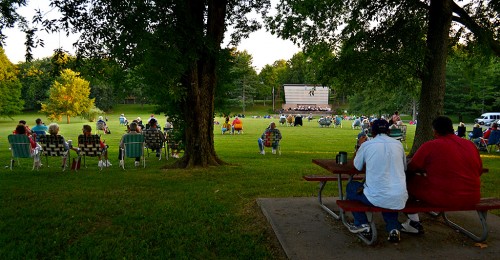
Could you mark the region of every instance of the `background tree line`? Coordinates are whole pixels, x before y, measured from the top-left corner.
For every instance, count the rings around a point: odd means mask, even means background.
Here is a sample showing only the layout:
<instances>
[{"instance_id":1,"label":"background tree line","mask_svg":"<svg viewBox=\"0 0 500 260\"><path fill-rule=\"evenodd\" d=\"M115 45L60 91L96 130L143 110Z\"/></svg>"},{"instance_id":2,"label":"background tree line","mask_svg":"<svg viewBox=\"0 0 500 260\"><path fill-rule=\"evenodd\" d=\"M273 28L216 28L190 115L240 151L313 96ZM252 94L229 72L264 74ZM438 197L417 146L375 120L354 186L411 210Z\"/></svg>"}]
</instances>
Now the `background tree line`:
<instances>
[{"instance_id":1,"label":"background tree line","mask_svg":"<svg viewBox=\"0 0 500 260\"><path fill-rule=\"evenodd\" d=\"M252 65L252 57L249 53L231 48L221 54L221 64L215 105L217 113L226 114L245 112L244 108L253 105L255 100L261 100L270 105L274 87L275 99L284 103L283 84L319 84L331 87L331 103L339 114L346 110L354 114L376 114L380 111L387 113L396 110L412 115L418 92L419 81L406 78L394 83L378 80L368 71L358 70L366 65L348 64L350 58L335 62L331 53L324 53L319 47L308 53L298 52L289 60L278 60L263 67L259 74ZM9 116L25 110L40 110L42 102L48 100L51 85L64 69L70 69L80 73L81 77L89 82L91 91L89 97L95 100L95 106L102 112L113 108L115 104L122 103L129 97L134 97L138 103L149 103L152 98L139 68L125 70L117 63L104 59L78 59L61 50L56 50L53 56L17 64L10 63L5 55L1 55L3 77L0 81L4 90L2 94L3 99L2 116ZM476 117L483 112L500 110L500 63L498 57L481 55L464 45L457 45L452 49L446 72L447 86L444 111L447 115ZM335 71L347 68L352 69L352 80L348 84L359 85L356 90L339 84L348 76ZM364 80L353 81L360 78Z\"/></svg>"}]
</instances>

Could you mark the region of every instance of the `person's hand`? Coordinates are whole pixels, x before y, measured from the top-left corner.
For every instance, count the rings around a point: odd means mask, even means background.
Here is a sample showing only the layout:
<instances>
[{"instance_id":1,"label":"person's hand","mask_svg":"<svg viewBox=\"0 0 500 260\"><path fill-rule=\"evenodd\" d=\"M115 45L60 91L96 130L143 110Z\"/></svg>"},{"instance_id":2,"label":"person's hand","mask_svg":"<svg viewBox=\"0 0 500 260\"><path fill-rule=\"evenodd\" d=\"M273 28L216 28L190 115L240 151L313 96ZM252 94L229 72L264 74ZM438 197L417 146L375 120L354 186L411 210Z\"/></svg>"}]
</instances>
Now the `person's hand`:
<instances>
[{"instance_id":1,"label":"person's hand","mask_svg":"<svg viewBox=\"0 0 500 260\"><path fill-rule=\"evenodd\" d=\"M360 137L358 142L359 144L360 145L367 141L367 136L364 135Z\"/></svg>"}]
</instances>

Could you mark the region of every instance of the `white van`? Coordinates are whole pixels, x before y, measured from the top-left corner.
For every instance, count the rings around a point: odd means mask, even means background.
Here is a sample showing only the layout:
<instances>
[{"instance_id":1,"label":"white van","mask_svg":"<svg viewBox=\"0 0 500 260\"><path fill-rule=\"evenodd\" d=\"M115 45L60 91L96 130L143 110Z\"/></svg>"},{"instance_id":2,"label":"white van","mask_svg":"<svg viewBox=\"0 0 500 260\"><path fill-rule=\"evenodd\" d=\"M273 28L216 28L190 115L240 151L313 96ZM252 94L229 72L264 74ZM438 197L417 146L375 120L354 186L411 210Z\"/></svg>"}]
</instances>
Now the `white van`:
<instances>
[{"instance_id":1,"label":"white van","mask_svg":"<svg viewBox=\"0 0 500 260\"><path fill-rule=\"evenodd\" d=\"M500 119L500 112L490 112L488 113L483 113L480 117L475 119L474 122L479 124L488 126L492 124L494 122Z\"/></svg>"}]
</instances>

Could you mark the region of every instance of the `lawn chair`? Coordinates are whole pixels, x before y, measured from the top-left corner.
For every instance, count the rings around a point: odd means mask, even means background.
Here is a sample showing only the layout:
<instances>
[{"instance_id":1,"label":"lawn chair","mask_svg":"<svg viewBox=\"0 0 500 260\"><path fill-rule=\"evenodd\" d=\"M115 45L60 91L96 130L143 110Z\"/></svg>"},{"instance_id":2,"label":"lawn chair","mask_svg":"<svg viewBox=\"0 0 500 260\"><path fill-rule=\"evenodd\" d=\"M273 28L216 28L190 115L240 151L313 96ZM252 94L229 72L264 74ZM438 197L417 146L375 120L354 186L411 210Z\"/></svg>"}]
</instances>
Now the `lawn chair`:
<instances>
[{"instance_id":1,"label":"lawn chair","mask_svg":"<svg viewBox=\"0 0 500 260\"><path fill-rule=\"evenodd\" d=\"M106 133L106 127L105 122L101 121L98 121L96 124L96 134L99 134L101 132Z\"/></svg>"},{"instance_id":2,"label":"lawn chair","mask_svg":"<svg viewBox=\"0 0 500 260\"><path fill-rule=\"evenodd\" d=\"M78 149L79 147L78 156L79 156L78 161L82 157L83 157L84 167L87 168L86 165L86 157L95 157L100 158L103 153L105 152L106 148L101 148L100 141L100 136L96 134L97 135L91 135L87 136L82 134L78 136ZM105 161L103 164L98 165L98 169L102 170L104 166ZM75 171L77 170L75 167Z\"/></svg>"},{"instance_id":3,"label":"lawn chair","mask_svg":"<svg viewBox=\"0 0 500 260\"><path fill-rule=\"evenodd\" d=\"M266 132L265 139L264 137L263 143L265 147L271 147L276 150L279 155L281 155L281 150L280 141L281 140L276 138L277 136L275 132L274 132L268 131L270 132Z\"/></svg>"},{"instance_id":4,"label":"lawn chair","mask_svg":"<svg viewBox=\"0 0 500 260\"><path fill-rule=\"evenodd\" d=\"M224 134L229 131L230 131L231 127L231 124L227 122L227 123L225 122L224 124L223 122L221 129L221 133ZM166 136L166 131L165 134Z\"/></svg>"},{"instance_id":5,"label":"lawn chair","mask_svg":"<svg viewBox=\"0 0 500 260\"><path fill-rule=\"evenodd\" d=\"M352 129L359 129L361 126L361 121L358 117L357 120L356 118L352 124Z\"/></svg>"},{"instance_id":6,"label":"lawn chair","mask_svg":"<svg viewBox=\"0 0 500 260\"><path fill-rule=\"evenodd\" d=\"M390 129L390 133L389 136L405 144L405 149L408 149L406 141L406 137L407 127L406 125L400 125L395 128Z\"/></svg>"},{"instance_id":7,"label":"lawn chair","mask_svg":"<svg viewBox=\"0 0 500 260\"><path fill-rule=\"evenodd\" d=\"M150 128L144 131L143 131L145 146L147 152L148 158L149 156L149 150L156 151L160 148L160 153L159 160L161 160L161 154L162 154L161 150L163 150L166 158L167 156L167 150L165 146L165 138L163 133L159 130Z\"/></svg>"},{"instance_id":8,"label":"lawn chair","mask_svg":"<svg viewBox=\"0 0 500 260\"><path fill-rule=\"evenodd\" d=\"M70 156L69 150L66 150L64 139L61 135L44 135L40 137L40 143L42 147L42 154L45 156L46 160L47 167L49 167L49 162L48 157L62 157L62 170L65 171L68 160Z\"/></svg>"},{"instance_id":9,"label":"lawn chair","mask_svg":"<svg viewBox=\"0 0 500 260\"><path fill-rule=\"evenodd\" d=\"M469 135L469 140L473 141L475 139L483 137L483 132L481 127L474 127L472 131Z\"/></svg>"},{"instance_id":10,"label":"lawn chair","mask_svg":"<svg viewBox=\"0 0 500 260\"><path fill-rule=\"evenodd\" d=\"M173 157L174 158L179 158L178 154L181 149L182 151L182 141L177 141L179 140L175 137L176 135L174 131L175 130L170 130L166 132L165 136L165 140L167 152L167 157L166 155L167 161L169 156Z\"/></svg>"},{"instance_id":11,"label":"lawn chair","mask_svg":"<svg viewBox=\"0 0 500 260\"><path fill-rule=\"evenodd\" d=\"M343 127L342 125L342 121L341 117L337 116L334 118L334 126L335 128L338 127L342 128Z\"/></svg>"},{"instance_id":12,"label":"lawn chair","mask_svg":"<svg viewBox=\"0 0 500 260\"><path fill-rule=\"evenodd\" d=\"M497 146L497 150L500 143L500 130L492 130L488 139L481 138L481 143L482 143L486 146L486 150L490 153L492 149L491 146Z\"/></svg>"},{"instance_id":13,"label":"lawn chair","mask_svg":"<svg viewBox=\"0 0 500 260\"><path fill-rule=\"evenodd\" d=\"M327 117L328 118L320 118L318 121L320 127L330 127L331 123L332 123L331 119Z\"/></svg>"},{"instance_id":14,"label":"lawn chair","mask_svg":"<svg viewBox=\"0 0 500 260\"><path fill-rule=\"evenodd\" d=\"M466 127L464 126L458 126L457 131L457 136L462 137L460 138L465 138L466 134Z\"/></svg>"},{"instance_id":15,"label":"lawn chair","mask_svg":"<svg viewBox=\"0 0 500 260\"><path fill-rule=\"evenodd\" d=\"M143 166L145 168L144 144L144 136L141 134L125 134L123 137L123 143L124 147L120 149L122 149L122 156L121 161L123 161L122 168L125 169L125 160L124 162L125 157L132 158L142 158Z\"/></svg>"},{"instance_id":16,"label":"lawn chair","mask_svg":"<svg viewBox=\"0 0 500 260\"><path fill-rule=\"evenodd\" d=\"M38 142L40 141L40 136L46 135L46 132L44 131L32 131L33 133L34 138L35 136L35 141Z\"/></svg>"},{"instance_id":17,"label":"lawn chair","mask_svg":"<svg viewBox=\"0 0 500 260\"><path fill-rule=\"evenodd\" d=\"M20 166L19 158L28 158L33 159L33 165L32 170L36 169L39 170L35 163L36 159L36 156L39 156L37 149L34 155L32 153L31 144L28 135L16 135L12 134L8 136L8 140L10 147L11 152L10 169L13 170L13 167L16 160Z\"/></svg>"}]
</instances>

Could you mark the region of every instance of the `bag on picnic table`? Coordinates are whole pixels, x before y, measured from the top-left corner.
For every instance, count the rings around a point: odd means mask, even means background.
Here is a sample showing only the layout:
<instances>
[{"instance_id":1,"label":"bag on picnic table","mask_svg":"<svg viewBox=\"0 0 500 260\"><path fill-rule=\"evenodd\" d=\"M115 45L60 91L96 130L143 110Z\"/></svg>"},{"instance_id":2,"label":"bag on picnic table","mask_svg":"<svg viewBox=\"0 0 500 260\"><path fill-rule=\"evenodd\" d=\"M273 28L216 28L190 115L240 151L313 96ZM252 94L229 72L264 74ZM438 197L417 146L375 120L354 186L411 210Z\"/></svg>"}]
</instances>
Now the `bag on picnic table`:
<instances>
[{"instance_id":1,"label":"bag on picnic table","mask_svg":"<svg viewBox=\"0 0 500 260\"><path fill-rule=\"evenodd\" d=\"M79 170L80 168L80 157L76 158L78 159L73 158L71 169L72 170Z\"/></svg>"}]
</instances>

